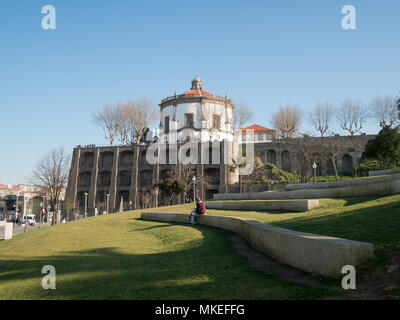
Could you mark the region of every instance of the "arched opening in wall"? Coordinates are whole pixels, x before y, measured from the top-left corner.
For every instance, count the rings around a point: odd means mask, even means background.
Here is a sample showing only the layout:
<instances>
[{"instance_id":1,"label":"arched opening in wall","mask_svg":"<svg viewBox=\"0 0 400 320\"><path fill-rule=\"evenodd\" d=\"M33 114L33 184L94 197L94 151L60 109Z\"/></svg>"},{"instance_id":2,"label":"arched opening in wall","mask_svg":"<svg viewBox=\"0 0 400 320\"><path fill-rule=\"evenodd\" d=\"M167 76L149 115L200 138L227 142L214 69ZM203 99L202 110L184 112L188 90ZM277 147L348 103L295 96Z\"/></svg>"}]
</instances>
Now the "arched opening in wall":
<instances>
[{"instance_id":1,"label":"arched opening in wall","mask_svg":"<svg viewBox=\"0 0 400 320\"><path fill-rule=\"evenodd\" d=\"M351 155L347 154L344 154L342 158L342 172L346 172L350 173L352 171L353 167L353 159Z\"/></svg>"},{"instance_id":2,"label":"arched opening in wall","mask_svg":"<svg viewBox=\"0 0 400 320\"><path fill-rule=\"evenodd\" d=\"M266 162L272 164L276 165L277 161L276 163L276 151L271 149L272 150L268 150L266 154Z\"/></svg>"},{"instance_id":3,"label":"arched opening in wall","mask_svg":"<svg viewBox=\"0 0 400 320\"><path fill-rule=\"evenodd\" d=\"M335 176L335 172L333 163L331 159L328 159L326 162L327 171L327 175L333 176L334 174Z\"/></svg>"},{"instance_id":4,"label":"arched opening in wall","mask_svg":"<svg viewBox=\"0 0 400 320\"><path fill-rule=\"evenodd\" d=\"M133 166L133 162L134 154L132 151L124 151L120 153L119 158L119 166L122 167L131 167Z\"/></svg>"},{"instance_id":5,"label":"arched opening in wall","mask_svg":"<svg viewBox=\"0 0 400 320\"><path fill-rule=\"evenodd\" d=\"M141 190L139 194L139 204L141 208L148 208L152 207L153 203L153 195L151 191L152 190Z\"/></svg>"},{"instance_id":6,"label":"arched opening in wall","mask_svg":"<svg viewBox=\"0 0 400 320\"><path fill-rule=\"evenodd\" d=\"M123 187L130 187L131 185L131 171L120 171L118 175L118 186Z\"/></svg>"},{"instance_id":7,"label":"arched opening in wall","mask_svg":"<svg viewBox=\"0 0 400 320\"><path fill-rule=\"evenodd\" d=\"M78 182L78 186L81 187L90 187L91 181L91 173L87 172L81 172L79 175Z\"/></svg>"},{"instance_id":8,"label":"arched opening in wall","mask_svg":"<svg viewBox=\"0 0 400 320\"><path fill-rule=\"evenodd\" d=\"M204 182L213 185L219 185L220 181L220 169L216 168L207 168L204 173L205 175L205 177Z\"/></svg>"},{"instance_id":9,"label":"arched opening in wall","mask_svg":"<svg viewBox=\"0 0 400 320\"><path fill-rule=\"evenodd\" d=\"M318 176L322 176L322 167L321 154L317 153L313 153L312 158L312 164L315 163L317 165L316 170L316 175ZM313 169L312 170L312 174L314 174Z\"/></svg>"},{"instance_id":10,"label":"arched opening in wall","mask_svg":"<svg viewBox=\"0 0 400 320\"><path fill-rule=\"evenodd\" d=\"M105 168L109 168L113 167L113 156L114 156L112 152L102 152L100 155L100 159L99 166Z\"/></svg>"},{"instance_id":11,"label":"arched opening in wall","mask_svg":"<svg viewBox=\"0 0 400 320\"><path fill-rule=\"evenodd\" d=\"M173 171L170 169L165 169L160 172L160 179L163 180L170 178L174 177L173 176Z\"/></svg>"},{"instance_id":12,"label":"arched opening in wall","mask_svg":"<svg viewBox=\"0 0 400 320\"><path fill-rule=\"evenodd\" d=\"M147 165L148 163L146 158L147 150L148 149L144 149L140 151L139 156L139 163L142 165Z\"/></svg>"},{"instance_id":13,"label":"arched opening in wall","mask_svg":"<svg viewBox=\"0 0 400 320\"><path fill-rule=\"evenodd\" d=\"M152 182L153 172L150 170L144 170L140 172L138 178L138 185L142 188L151 188L152 184Z\"/></svg>"},{"instance_id":14,"label":"arched opening in wall","mask_svg":"<svg viewBox=\"0 0 400 320\"><path fill-rule=\"evenodd\" d=\"M85 198L85 192L77 192L76 199L76 204L75 204L77 209L79 209L80 213L80 214L84 214Z\"/></svg>"},{"instance_id":15,"label":"arched opening in wall","mask_svg":"<svg viewBox=\"0 0 400 320\"><path fill-rule=\"evenodd\" d=\"M208 189L210 190L206 190L206 199L204 200L212 200L214 198L214 194L217 194L218 192L218 190L212 189Z\"/></svg>"},{"instance_id":16,"label":"arched opening in wall","mask_svg":"<svg viewBox=\"0 0 400 320\"><path fill-rule=\"evenodd\" d=\"M288 172L291 172L291 165L290 152L286 150L281 153L281 169Z\"/></svg>"},{"instance_id":17,"label":"arched opening in wall","mask_svg":"<svg viewBox=\"0 0 400 320\"><path fill-rule=\"evenodd\" d=\"M98 177L97 184L98 187L109 187L111 184L111 171L102 171L98 173Z\"/></svg>"},{"instance_id":18,"label":"arched opening in wall","mask_svg":"<svg viewBox=\"0 0 400 320\"><path fill-rule=\"evenodd\" d=\"M93 152L85 152L80 155L79 166L81 168L91 169L93 166L94 159L94 155Z\"/></svg>"},{"instance_id":19,"label":"arched opening in wall","mask_svg":"<svg viewBox=\"0 0 400 320\"><path fill-rule=\"evenodd\" d=\"M107 191L98 191L96 194L95 206L96 206L100 213L103 213L105 210L106 212L106 197Z\"/></svg>"},{"instance_id":20,"label":"arched opening in wall","mask_svg":"<svg viewBox=\"0 0 400 320\"><path fill-rule=\"evenodd\" d=\"M116 207L118 211L120 210L121 206L121 199L122 201L123 210L129 210L130 205L129 200L129 191L119 191L117 194L117 200Z\"/></svg>"}]
</instances>

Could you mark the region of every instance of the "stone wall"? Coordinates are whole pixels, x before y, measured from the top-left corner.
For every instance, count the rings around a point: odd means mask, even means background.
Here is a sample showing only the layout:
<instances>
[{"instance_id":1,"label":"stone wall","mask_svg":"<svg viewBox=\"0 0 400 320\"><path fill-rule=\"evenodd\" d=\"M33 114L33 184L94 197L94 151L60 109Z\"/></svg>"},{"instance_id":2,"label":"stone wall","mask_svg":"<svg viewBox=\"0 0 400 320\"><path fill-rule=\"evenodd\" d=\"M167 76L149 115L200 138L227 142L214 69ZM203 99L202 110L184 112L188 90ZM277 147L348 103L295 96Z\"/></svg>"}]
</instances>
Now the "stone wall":
<instances>
[{"instance_id":1,"label":"stone wall","mask_svg":"<svg viewBox=\"0 0 400 320\"><path fill-rule=\"evenodd\" d=\"M247 211L254 211L277 210L286 211L303 212L311 210L319 206L319 200L305 200L268 200L264 201L260 200L256 201L237 201L239 200L231 201L208 201L205 203L207 209L234 210Z\"/></svg>"},{"instance_id":2,"label":"stone wall","mask_svg":"<svg viewBox=\"0 0 400 320\"><path fill-rule=\"evenodd\" d=\"M8 240L12 238L13 232L13 223L8 222L0 221L0 240Z\"/></svg>"},{"instance_id":3,"label":"stone wall","mask_svg":"<svg viewBox=\"0 0 400 320\"><path fill-rule=\"evenodd\" d=\"M254 153L260 158L263 163L271 163L275 165L280 169L293 173L297 171L298 158L296 152L302 145L302 138L293 138L295 139L278 140L274 140L270 143L258 143L254 144ZM376 136L369 135L350 136L336 137L343 140L343 150L337 154L337 167L339 172L346 172L351 170L353 166L357 164L361 159L362 153L367 142ZM329 137L319 138L321 137L313 137L312 140L314 147L310 149L311 157L311 161L317 163L317 176L334 175L334 171L332 162L324 150L329 141ZM311 165L309 165L308 174L313 175Z\"/></svg>"},{"instance_id":4,"label":"stone wall","mask_svg":"<svg viewBox=\"0 0 400 320\"><path fill-rule=\"evenodd\" d=\"M262 200L285 199L309 199L330 198L351 197L368 196L387 195L400 194L400 180L397 179L393 181L377 183L373 183L354 186L332 188L310 189L276 192L243 193L227 194L218 194L214 195L214 200Z\"/></svg>"},{"instance_id":5,"label":"stone wall","mask_svg":"<svg viewBox=\"0 0 400 320\"><path fill-rule=\"evenodd\" d=\"M83 213L86 194L88 201L88 214L93 215L95 206L102 212L107 210L107 198L109 212L119 211L121 200L123 200L124 210L163 205L167 197L152 188L152 185L164 179L171 178L188 179L184 175L184 166L176 161L170 163L169 155L175 150L169 145L164 145L165 151L159 150L160 155L167 153L165 164L149 164L146 158L146 152L150 145L149 144L125 146L74 148L66 194L66 198L70 199ZM206 156L202 163L190 166L196 176L200 178L196 186L196 195L200 195L204 199L212 199L214 194L227 191L227 186L237 182L237 176L230 171L228 166L225 162L224 144L229 141L215 144L207 143L197 145L199 156L204 157L204 147L208 148L210 156ZM173 204L183 203L183 197L174 197ZM193 196L193 185L190 185L189 194ZM212 155L219 157L214 165Z\"/></svg>"},{"instance_id":6,"label":"stone wall","mask_svg":"<svg viewBox=\"0 0 400 320\"><path fill-rule=\"evenodd\" d=\"M341 271L343 266L348 265L357 266L373 259L373 244L319 235L300 232L271 226L258 221L241 218L221 216L204 215L197 218L197 223L231 231L238 234L255 249L276 259L280 262L308 272L321 275L327 277L338 278L342 276ZM187 215L170 213L158 213L142 212L142 219L155 221L170 222L187 223L186 219Z\"/></svg>"},{"instance_id":7,"label":"stone wall","mask_svg":"<svg viewBox=\"0 0 400 320\"><path fill-rule=\"evenodd\" d=\"M369 171L368 174L370 176L387 175L400 173L400 169L391 169L387 170L381 170Z\"/></svg>"},{"instance_id":8,"label":"stone wall","mask_svg":"<svg viewBox=\"0 0 400 320\"><path fill-rule=\"evenodd\" d=\"M286 190L290 191L295 190L312 189L316 189L335 188L342 187L359 186L378 183L382 183L389 182L397 180L400 180L400 174L398 175L394 175L372 178L365 178L348 180L336 181L321 182L315 183L290 184L286 184Z\"/></svg>"}]
</instances>

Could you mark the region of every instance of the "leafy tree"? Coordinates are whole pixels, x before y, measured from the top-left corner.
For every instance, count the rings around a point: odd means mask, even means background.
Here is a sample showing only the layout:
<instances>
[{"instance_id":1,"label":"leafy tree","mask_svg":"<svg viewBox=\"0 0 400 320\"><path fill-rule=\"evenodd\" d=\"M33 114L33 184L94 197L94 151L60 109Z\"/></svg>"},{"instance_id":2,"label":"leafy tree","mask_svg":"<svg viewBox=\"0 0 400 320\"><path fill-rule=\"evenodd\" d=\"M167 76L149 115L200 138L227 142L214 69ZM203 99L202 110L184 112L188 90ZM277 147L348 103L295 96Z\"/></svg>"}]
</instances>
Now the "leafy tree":
<instances>
[{"instance_id":1,"label":"leafy tree","mask_svg":"<svg viewBox=\"0 0 400 320\"><path fill-rule=\"evenodd\" d=\"M66 198L63 204L63 208L66 210L67 214L67 222L69 221L69 217L72 210L73 212L74 206L75 208L73 200L69 199L71 198Z\"/></svg>"},{"instance_id":2,"label":"leafy tree","mask_svg":"<svg viewBox=\"0 0 400 320\"><path fill-rule=\"evenodd\" d=\"M158 188L167 195L168 199L166 205L170 205L173 195L179 195L185 193L187 189L187 186L185 182L178 179L169 178L164 180L158 183L152 185L153 188Z\"/></svg>"},{"instance_id":3,"label":"leafy tree","mask_svg":"<svg viewBox=\"0 0 400 320\"><path fill-rule=\"evenodd\" d=\"M392 168L398 166L400 163L400 142L399 125L395 128L391 128L386 125L379 133L377 137L369 141L366 146L365 150L363 154L363 159L374 159L379 161L382 168Z\"/></svg>"}]
</instances>

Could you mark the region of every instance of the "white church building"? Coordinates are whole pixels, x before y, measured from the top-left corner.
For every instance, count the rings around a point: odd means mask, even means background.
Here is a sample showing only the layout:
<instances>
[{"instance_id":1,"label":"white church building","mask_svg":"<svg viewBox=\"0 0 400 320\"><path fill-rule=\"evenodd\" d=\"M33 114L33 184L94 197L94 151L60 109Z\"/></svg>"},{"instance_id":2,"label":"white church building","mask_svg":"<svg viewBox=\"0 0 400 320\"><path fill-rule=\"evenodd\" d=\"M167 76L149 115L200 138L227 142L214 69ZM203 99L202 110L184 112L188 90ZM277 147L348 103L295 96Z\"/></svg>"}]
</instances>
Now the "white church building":
<instances>
[{"instance_id":1,"label":"white church building","mask_svg":"<svg viewBox=\"0 0 400 320\"><path fill-rule=\"evenodd\" d=\"M191 89L182 94L173 96L163 99L159 105L160 107L160 139L162 143L184 142L189 140L201 142L212 141L233 140L234 131L233 122L233 110L234 106L232 100L226 97L217 96L202 89L202 81L196 76L192 83Z\"/></svg>"}]
</instances>

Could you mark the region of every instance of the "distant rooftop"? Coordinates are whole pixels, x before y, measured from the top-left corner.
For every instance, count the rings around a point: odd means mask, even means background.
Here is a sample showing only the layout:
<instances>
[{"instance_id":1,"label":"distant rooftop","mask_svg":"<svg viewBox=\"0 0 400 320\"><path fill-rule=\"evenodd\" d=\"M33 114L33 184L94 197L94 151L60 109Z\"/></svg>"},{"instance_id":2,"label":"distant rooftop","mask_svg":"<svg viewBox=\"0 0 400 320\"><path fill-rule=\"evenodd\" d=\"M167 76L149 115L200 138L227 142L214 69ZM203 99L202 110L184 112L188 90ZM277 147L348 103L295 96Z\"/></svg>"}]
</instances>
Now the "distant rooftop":
<instances>
[{"instance_id":1,"label":"distant rooftop","mask_svg":"<svg viewBox=\"0 0 400 320\"><path fill-rule=\"evenodd\" d=\"M254 125L251 125L242 129L243 132L250 130L253 130L258 132L261 131L267 131L269 132L276 131L256 124L252 124Z\"/></svg>"}]
</instances>

